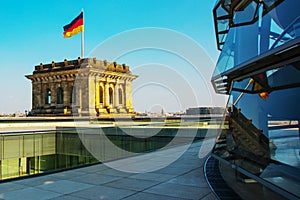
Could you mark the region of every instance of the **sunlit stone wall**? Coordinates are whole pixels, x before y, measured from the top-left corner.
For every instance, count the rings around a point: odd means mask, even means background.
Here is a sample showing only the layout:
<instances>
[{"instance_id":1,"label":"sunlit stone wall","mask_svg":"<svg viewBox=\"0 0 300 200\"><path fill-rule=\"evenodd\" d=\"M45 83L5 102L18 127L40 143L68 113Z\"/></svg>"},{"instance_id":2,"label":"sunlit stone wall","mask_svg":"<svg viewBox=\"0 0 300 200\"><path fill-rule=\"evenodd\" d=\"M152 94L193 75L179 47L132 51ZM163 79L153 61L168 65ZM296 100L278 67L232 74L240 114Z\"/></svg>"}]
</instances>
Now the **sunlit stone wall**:
<instances>
[{"instance_id":1,"label":"sunlit stone wall","mask_svg":"<svg viewBox=\"0 0 300 200\"><path fill-rule=\"evenodd\" d=\"M104 61L97 60L96 58L88 58L84 59L78 58L79 59L69 61L65 59L63 62L57 63L53 62L50 64L41 64L35 67L32 75L25 76L32 81L32 109L31 114L38 116L53 116L68 115L91 116L134 115L134 110L132 106L132 81L136 79L137 75L132 75L128 66L124 64L120 65L115 62L111 63Z\"/></svg>"}]
</instances>

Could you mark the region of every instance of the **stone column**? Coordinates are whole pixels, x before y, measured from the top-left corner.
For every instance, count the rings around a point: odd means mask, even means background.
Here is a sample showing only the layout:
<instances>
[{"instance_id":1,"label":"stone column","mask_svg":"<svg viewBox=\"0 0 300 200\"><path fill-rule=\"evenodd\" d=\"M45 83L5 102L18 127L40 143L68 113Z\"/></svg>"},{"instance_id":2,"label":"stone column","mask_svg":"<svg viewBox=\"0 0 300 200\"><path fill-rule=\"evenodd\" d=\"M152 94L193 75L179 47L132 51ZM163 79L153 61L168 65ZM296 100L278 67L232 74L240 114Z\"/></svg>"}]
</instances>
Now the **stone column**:
<instances>
[{"instance_id":1,"label":"stone column","mask_svg":"<svg viewBox=\"0 0 300 200\"><path fill-rule=\"evenodd\" d=\"M51 96L51 104L49 105L54 106L56 107L57 93L57 88L55 83L51 81L49 84L50 84Z\"/></svg>"},{"instance_id":2,"label":"stone column","mask_svg":"<svg viewBox=\"0 0 300 200\"><path fill-rule=\"evenodd\" d=\"M80 86L78 93L78 100L77 98L78 102L79 108L82 109L82 90Z\"/></svg>"},{"instance_id":3,"label":"stone column","mask_svg":"<svg viewBox=\"0 0 300 200\"><path fill-rule=\"evenodd\" d=\"M96 96L96 82L95 77L92 76L88 78L88 86L87 86L88 88L87 93L88 91L87 97L88 95L88 108L89 116L96 116L97 113L96 112L95 106L96 106L95 98Z\"/></svg>"},{"instance_id":4,"label":"stone column","mask_svg":"<svg viewBox=\"0 0 300 200\"><path fill-rule=\"evenodd\" d=\"M104 106L107 107L109 106L109 83L106 82L105 84L104 93Z\"/></svg>"},{"instance_id":5,"label":"stone column","mask_svg":"<svg viewBox=\"0 0 300 200\"><path fill-rule=\"evenodd\" d=\"M75 106L74 101L76 101L74 98L74 91L76 96L76 94L74 85L71 81L70 83L70 87L69 92L70 90L69 98L70 96L69 103L70 101L70 106L71 108L74 104Z\"/></svg>"},{"instance_id":6,"label":"stone column","mask_svg":"<svg viewBox=\"0 0 300 200\"><path fill-rule=\"evenodd\" d=\"M82 77L80 81L81 95L81 107L82 111L81 109L83 115L88 115L89 111L89 88L90 90L89 82L89 78L87 77ZM93 98L94 100L94 95ZM94 107L94 104L93 105Z\"/></svg>"},{"instance_id":7,"label":"stone column","mask_svg":"<svg viewBox=\"0 0 300 200\"><path fill-rule=\"evenodd\" d=\"M132 84L131 80L126 80L125 90L126 98L126 104L125 102L126 108L127 108L129 113L135 112L133 111L132 102Z\"/></svg>"},{"instance_id":8,"label":"stone column","mask_svg":"<svg viewBox=\"0 0 300 200\"><path fill-rule=\"evenodd\" d=\"M46 88L44 83L42 81L41 86L41 107L45 107L46 103Z\"/></svg>"},{"instance_id":9,"label":"stone column","mask_svg":"<svg viewBox=\"0 0 300 200\"><path fill-rule=\"evenodd\" d=\"M125 107L125 96L124 89L123 85L120 85L119 88L121 88L122 94L122 102L121 106L124 107Z\"/></svg>"},{"instance_id":10,"label":"stone column","mask_svg":"<svg viewBox=\"0 0 300 200\"><path fill-rule=\"evenodd\" d=\"M96 89L95 94L95 107L96 109L100 108L100 86L99 82L96 82L96 87L95 91Z\"/></svg>"},{"instance_id":11,"label":"stone column","mask_svg":"<svg viewBox=\"0 0 300 200\"><path fill-rule=\"evenodd\" d=\"M33 109L37 109L37 108L41 107L42 103L42 99L43 93L42 94L43 90L42 92L41 82L40 81L36 81L32 80L32 107Z\"/></svg>"},{"instance_id":12,"label":"stone column","mask_svg":"<svg viewBox=\"0 0 300 200\"><path fill-rule=\"evenodd\" d=\"M75 107L79 107L79 101L80 103L79 98L79 91L80 87L78 83L79 82L77 82L73 84L73 88L72 99L72 105L75 109Z\"/></svg>"},{"instance_id":13,"label":"stone column","mask_svg":"<svg viewBox=\"0 0 300 200\"><path fill-rule=\"evenodd\" d=\"M82 80L77 80L75 86L74 86L76 90L76 95L75 99L76 97L75 103L76 101L76 106L80 109L84 108L83 107L83 104L82 99L83 95L82 86L83 88L82 83L83 85Z\"/></svg>"},{"instance_id":14,"label":"stone column","mask_svg":"<svg viewBox=\"0 0 300 200\"><path fill-rule=\"evenodd\" d=\"M99 102L100 108L103 108L105 104L105 95L104 97L105 93L105 88L104 90L105 87L103 83L104 82L100 82L99 87ZM100 93L100 88L102 88L102 93ZM102 102L100 102L100 100L102 97Z\"/></svg>"},{"instance_id":15,"label":"stone column","mask_svg":"<svg viewBox=\"0 0 300 200\"><path fill-rule=\"evenodd\" d=\"M124 88L123 84L119 84L118 91L118 109L119 113L123 113L126 114L128 109L126 109L125 103L126 105L125 99ZM119 94L121 93L121 100ZM120 100L121 102L121 103L119 102Z\"/></svg>"},{"instance_id":16,"label":"stone column","mask_svg":"<svg viewBox=\"0 0 300 200\"><path fill-rule=\"evenodd\" d=\"M119 87L117 82L114 89L114 107L117 108L119 107L119 95L118 91Z\"/></svg>"},{"instance_id":17,"label":"stone column","mask_svg":"<svg viewBox=\"0 0 300 200\"><path fill-rule=\"evenodd\" d=\"M71 92L72 87L70 86L68 82L63 82L61 85L61 86L63 90L63 103L64 107L68 107L69 108L70 106L70 102L71 96L72 90Z\"/></svg>"},{"instance_id":18,"label":"stone column","mask_svg":"<svg viewBox=\"0 0 300 200\"><path fill-rule=\"evenodd\" d=\"M115 99L114 90L115 92L114 87L114 86L111 82L111 84L109 84L109 89L113 90L112 91L111 94L109 91L109 101L110 107L112 107L113 108L115 104L114 100L115 102Z\"/></svg>"},{"instance_id":19,"label":"stone column","mask_svg":"<svg viewBox=\"0 0 300 200\"><path fill-rule=\"evenodd\" d=\"M71 98L72 92L72 84L69 82L62 82L61 86L63 90L63 104L64 114L71 114L71 100L72 96Z\"/></svg>"}]
</instances>

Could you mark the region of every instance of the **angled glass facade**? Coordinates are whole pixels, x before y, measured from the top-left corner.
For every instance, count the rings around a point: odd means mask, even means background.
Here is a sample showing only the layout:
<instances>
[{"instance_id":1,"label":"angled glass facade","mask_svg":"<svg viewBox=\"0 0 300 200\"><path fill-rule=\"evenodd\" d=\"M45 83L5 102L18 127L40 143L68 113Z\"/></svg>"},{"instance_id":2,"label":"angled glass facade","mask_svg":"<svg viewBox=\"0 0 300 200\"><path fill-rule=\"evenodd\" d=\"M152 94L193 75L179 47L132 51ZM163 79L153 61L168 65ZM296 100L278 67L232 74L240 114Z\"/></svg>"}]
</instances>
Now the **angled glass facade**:
<instances>
[{"instance_id":1,"label":"angled glass facade","mask_svg":"<svg viewBox=\"0 0 300 200\"><path fill-rule=\"evenodd\" d=\"M217 93L229 95L226 122L230 124L228 129L221 130L213 151L214 156L225 163L230 164L245 175L260 182L288 198L300 198L300 140L299 136L300 132L300 21L300 2L296 0L275 0L271 1L245 0L238 1L232 0L221 0L216 3L214 10L215 25L218 47L221 51L212 79L212 83Z\"/></svg>"}]
</instances>

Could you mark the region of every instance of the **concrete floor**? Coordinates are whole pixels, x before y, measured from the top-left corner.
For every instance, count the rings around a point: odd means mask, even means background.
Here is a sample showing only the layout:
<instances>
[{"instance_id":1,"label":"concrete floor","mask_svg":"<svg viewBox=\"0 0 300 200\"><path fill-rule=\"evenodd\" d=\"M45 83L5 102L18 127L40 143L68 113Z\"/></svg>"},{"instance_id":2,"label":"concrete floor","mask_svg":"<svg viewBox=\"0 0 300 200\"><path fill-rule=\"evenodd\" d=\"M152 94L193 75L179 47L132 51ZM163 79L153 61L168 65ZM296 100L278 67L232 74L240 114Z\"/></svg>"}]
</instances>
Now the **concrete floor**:
<instances>
[{"instance_id":1,"label":"concrete floor","mask_svg":"<svg viewBox=\"0 0 300 200\"><path fill-rule=\"evenodd\" d=\"M203 167L205 160L198 157L198 153L202 142L198 142L192 144L184 153L181 157L171 164L154 172L149 169L158 167L178 151L182 151L182 147L177 147L151 154L145 154L132 159L132 158L109 162L108 164L114 168L101 164L35 177L0 183L0 199L28 199L32 200L53 199L122 199L130 200L141 199L143 200L154 199L174 200L177 199L216 199L205 180L203 172ZM119 167L125 163L129 163L128 166L133 166L125 169L134 171L134 167L141 169L140 160L151 159L151 167L144 165L145 171L152 171L145 173L134 173L124 172L114 169Z\"/></svg>"}]
</instances>

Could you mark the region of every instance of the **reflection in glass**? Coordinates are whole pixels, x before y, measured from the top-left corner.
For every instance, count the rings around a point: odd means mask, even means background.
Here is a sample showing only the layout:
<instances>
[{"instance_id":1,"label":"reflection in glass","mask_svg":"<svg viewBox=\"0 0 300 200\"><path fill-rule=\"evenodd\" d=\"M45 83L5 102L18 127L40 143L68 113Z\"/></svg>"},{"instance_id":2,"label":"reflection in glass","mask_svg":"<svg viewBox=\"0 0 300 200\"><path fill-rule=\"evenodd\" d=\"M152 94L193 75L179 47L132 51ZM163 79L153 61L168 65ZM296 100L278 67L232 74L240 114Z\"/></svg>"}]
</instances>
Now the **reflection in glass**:
<instances>
[{"instance_id":1,"label":"reflection in glass","mask_svg":"<svg viewBox=\"0 0 300 200\"><path fill-rule=\"evenodd\" d=\"M282 195L288 198L300 199L300 191L300 99L300 9L299 0L268 0L258 1L254 0L228 1L218 0L214 11L216 32L218 47L221 51L212 79L213 85L217 93L230 95L227 107L227 116L225 122L229 127L221 130L213 150L213 155L224 163L228 164L244 175L238 178L244 179L250 177ZM218 23L222 22L219 13L219 8L229 15L223 15L222 20L225 18L230 22L226 32L220 33ZM225 40L220 40L219 36L225 33ZM252 19L256 19L249 23L243 23ZM258 12L255 11L258 3Z\"/></svg>"}]
</instances>

